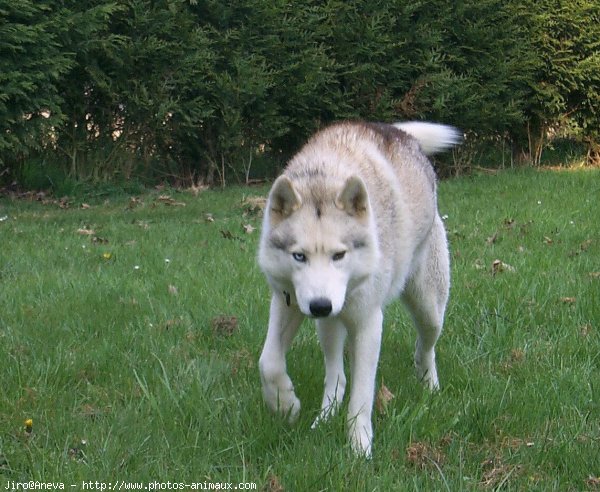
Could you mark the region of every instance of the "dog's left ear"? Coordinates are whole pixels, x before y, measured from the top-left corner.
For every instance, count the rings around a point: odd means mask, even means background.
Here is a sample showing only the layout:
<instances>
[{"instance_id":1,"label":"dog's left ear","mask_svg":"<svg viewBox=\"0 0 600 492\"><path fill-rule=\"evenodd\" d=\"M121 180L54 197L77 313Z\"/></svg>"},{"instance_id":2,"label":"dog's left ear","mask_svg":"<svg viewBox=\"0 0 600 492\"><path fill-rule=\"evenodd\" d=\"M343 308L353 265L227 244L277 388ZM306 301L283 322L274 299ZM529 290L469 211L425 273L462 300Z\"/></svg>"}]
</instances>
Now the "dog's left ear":
<instances>
[{"instance_id":1,"label":"dog's left ear","mask_svg":"<svg viewBox=\"0 0 600 492\"><path fill-rule=\"evenodd\" d=\"M287 218L294 212L300 208L302 201L291 180L286 176L282 174L274 183L269 198L270 210L269 210L271 225L275 225Z\"/></svg>"},{"instance_id":2,"label":"dog's left ear","mask_svg":"<svg viewBox=\"0 0 600 492\"><path fill-rule=\"evenodd\" d=\"M346 181L341 191L335 201L335 205L341 210L345 211L350 215L362 219L367 217L369 209L369 201L366 187L362 179L357 176L351 176Z\"/></svg>"}]
</instances>

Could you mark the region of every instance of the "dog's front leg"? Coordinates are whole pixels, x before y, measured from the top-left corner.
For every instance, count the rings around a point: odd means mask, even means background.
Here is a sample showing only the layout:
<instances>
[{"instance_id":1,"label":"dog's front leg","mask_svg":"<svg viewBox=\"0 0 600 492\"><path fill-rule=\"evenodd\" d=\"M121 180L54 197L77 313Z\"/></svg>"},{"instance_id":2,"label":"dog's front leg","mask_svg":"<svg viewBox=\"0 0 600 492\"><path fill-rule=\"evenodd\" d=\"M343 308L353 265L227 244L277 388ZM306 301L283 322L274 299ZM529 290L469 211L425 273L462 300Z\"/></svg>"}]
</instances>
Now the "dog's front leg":
<instances>
[{"instance_id":1,"label":"dog's front leg","mask_svg":"<svg viewBox=\"0 0 600 492\"><path fill-rule=\"evenodd\" d=\"M286 416L291 423L297 419L300 409L300 402L295 394L293 385L286 368L286 353L289 348L303 318L303 315L296 305L287 305L285 297L274 293L271 300L269 324L267 336L259 362L259 366L264 400L271 411Z\"/></svg>"},{"instance_id":2,"label":"dog's front leg","mask_svg":"<svg viewBox=\"0 0 600 492\"><path fill-rule=\"evenodd\" d=\"M369 313L358 313L348 325L350 338L350 346L352 381L348 413L349 434L351 445L356 454L371 457L371 452L373 435L371 418L374 399L376 375L381 343L383 315L381 309L377 308Z\"/></svg>"},{"instance_id":3,"label":"dog's front leg","mask_svg":"<svg viewBox=\"0 0 600 492\"><path fill-rule=\"evenodd\" d=\"M323 422L335 415L343 399L346 385L346 378L344 372L344 344L346 337L346 328L340 319L334 318L322 318L317 321L317 333L324 353L325 371L324 391L320 413L312 424L313 429Z\"/></svg>"}]
</instances>

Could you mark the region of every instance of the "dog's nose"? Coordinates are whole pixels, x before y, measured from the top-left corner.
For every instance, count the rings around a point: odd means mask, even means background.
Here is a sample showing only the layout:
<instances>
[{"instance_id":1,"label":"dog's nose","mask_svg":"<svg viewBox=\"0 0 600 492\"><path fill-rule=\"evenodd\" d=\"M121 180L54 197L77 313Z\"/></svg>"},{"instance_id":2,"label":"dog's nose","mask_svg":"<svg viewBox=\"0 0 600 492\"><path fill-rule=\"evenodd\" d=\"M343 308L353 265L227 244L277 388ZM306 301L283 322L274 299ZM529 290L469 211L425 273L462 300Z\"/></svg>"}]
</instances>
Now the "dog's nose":
<instances>
[{"instance_id":1,"label":"dog's nose","mask_svg":"<svg viewBox=\"0 0 600 492\"><path fill-rule=\"evenodd\" d=\"M317 298L310 301L309 307L311 314L316 317L326 317L331 313L332 309L332 305L330 300L326 298Z\"/></svg>"}]
</instances>

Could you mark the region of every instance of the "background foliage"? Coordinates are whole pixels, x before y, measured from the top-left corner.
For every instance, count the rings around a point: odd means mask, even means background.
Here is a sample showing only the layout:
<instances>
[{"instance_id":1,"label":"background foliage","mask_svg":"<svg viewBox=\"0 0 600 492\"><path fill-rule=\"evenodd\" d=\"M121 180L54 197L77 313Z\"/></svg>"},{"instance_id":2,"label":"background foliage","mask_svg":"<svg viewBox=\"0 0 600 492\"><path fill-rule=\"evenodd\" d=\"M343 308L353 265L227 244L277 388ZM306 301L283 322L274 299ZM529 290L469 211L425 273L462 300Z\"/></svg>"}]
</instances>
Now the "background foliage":
<instances>
[{"instance_id":1,"label":"background foliage","mask_svg":"<svg viewBox=\"0 0 600 492\"><path fill-rule=\"evenodd\" d=\"M78 180L102 181L143 176L150 179L176 178L224 182L268 175L315 129L332 120L346 118L377 120L430 119L456 124L471 136L471 141L504 142L512 147L514 157L538 163L548 135L564 133L585 143L590 161L598 157L600 90L600 5L593 0L504 2L499 0L444 2L440 0L404 2L390 0L305 2L243 0L230 4L209 0L129 0L117 2L97 0L68 1L0 0L0 171L5 182L27 177L33 186L51 185L55 170Z\"/></svg>"}]
</instances>

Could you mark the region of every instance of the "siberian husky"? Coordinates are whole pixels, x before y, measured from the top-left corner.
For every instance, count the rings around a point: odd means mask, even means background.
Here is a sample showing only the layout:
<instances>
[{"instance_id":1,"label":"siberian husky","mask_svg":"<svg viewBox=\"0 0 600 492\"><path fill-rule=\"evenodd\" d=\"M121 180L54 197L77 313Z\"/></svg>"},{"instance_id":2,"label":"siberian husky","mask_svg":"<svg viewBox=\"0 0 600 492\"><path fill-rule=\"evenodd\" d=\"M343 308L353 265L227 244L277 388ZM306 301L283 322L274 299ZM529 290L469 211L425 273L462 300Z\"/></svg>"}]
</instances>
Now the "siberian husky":
<instances>
[{"instance_id":1,"label":"siberian husky","mask_svg":"<svg viewBox=\"0 0 600 492\"><path fill-rule=\"evenodd\" d=\"M312 427L326 420L336 412L343 398L346 386L343 356L345 341L348 337L351 383L347 422L351 446L358 455L371 456L373 435L371 419L382 330L383 308L394 299L400 296L412 315L417 332L415 363L417 378L433 391L439 387L434 348L441 331L449 289L449 256L445 230L437 209L435 173L426 155L447 149L461 141L456 128L437 124L418 122L392 124L353 122L341 122L328 127L315 134L291 160L281 176L274 182L267 201L258 254L258 262L272 289L268 330L259 365L264 400L270 409L294 421L301 408L286 368L286 354L304 316L314 318L325 361L325 382L321 409Z\"/></svg>"}]
</instances>

